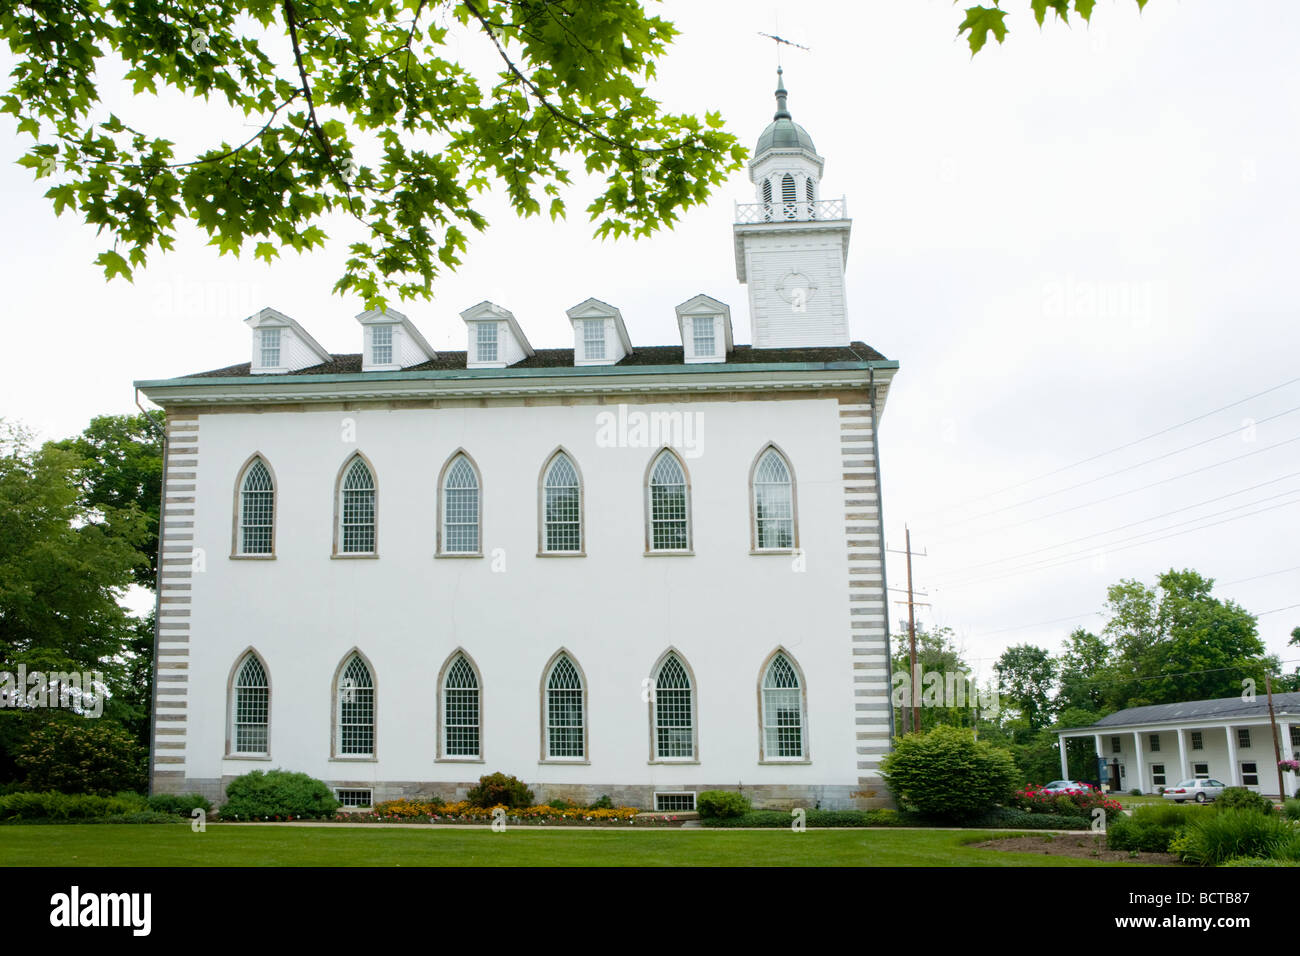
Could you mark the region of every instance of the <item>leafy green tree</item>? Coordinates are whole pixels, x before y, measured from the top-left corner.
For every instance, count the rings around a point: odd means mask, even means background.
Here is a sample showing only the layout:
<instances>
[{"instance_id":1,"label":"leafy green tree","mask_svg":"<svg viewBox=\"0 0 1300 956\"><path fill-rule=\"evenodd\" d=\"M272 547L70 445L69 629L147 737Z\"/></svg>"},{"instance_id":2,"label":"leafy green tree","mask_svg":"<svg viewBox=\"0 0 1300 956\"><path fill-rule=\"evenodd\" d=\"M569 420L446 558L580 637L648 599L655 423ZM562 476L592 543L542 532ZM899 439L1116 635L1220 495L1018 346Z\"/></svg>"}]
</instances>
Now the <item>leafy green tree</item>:
<instances>
[{"instance_id":1,"label":"leafy green tree","mask_svg":"<svg viewBox=\"0 0 1300 956\"><path fill-rule=\"evenodd\" d=\"M958 34L967 33L972 56L984 47L990 32L1000 45L1009 31L1006 23L1007 11L1001 7L1002 0L993 0L993 6L976 5L965 9L965 17L959 27ZM1029 0L1029 5L1040 28L1043 24L1048 10L1053 11L1058 19L1068 23L1070 13L1074 14L1089 23L1096 0ZM1149 0L1135 0L1140 11Z\"/></svg>"},{"instance_id":2,"label":"leafy green tree","mask_svg":"<svg viewBox=\"0 0 1300 956\"><path fill-rule=\"evenodd\" d=\"M49 445L33 450L30 433L0 421L0 605L0 660L48 671L103 669L112 687L121 676L121 656L133 634L132 619L117 601L130 582L148 529L140 515L116 514L108 521L85 504L77 476L82 463L74 453Z\"/></svg>"},{"instance_id":3,"label":"leafy green tree","mask_svg":"<svg viewBox=\"0 0 1300 956\"><path fill-rule=\"evenodd\" d=\"M152 590L156 583L159 519L163 465L162 446L155 427L143 413L134 415L95 416L81 435L56 443L56 447L74 453L81 461L75 471L82 489L84 506L96 512L112 534L115 522L126 522L126 537L133 542L138 538L138 517L143 516L146 532L140 550L145 560L134 569L135 583Z\"/></svg>"},{"instance_id":4,"label":"leafy green tree","mask_svg":"<svg viewBox=\"0 0 1300 956\"><path fill-rule=\"evenodd\" d=\"M1004 651L993 668L999 677L999 692L1004 702L1015 708L1029 730L1038 731L1050 721L1050 703L1056 675L1056 664L1049 651L1036 646L1023 644L1011 647Z\"/></svg>"},{"instance_id":5,"label":"leafy green tree","mask_svg":"<svg viewBox=\"0 0 1300 956\"><path fill-rule=\"evenodd\" d=\"M1103 715L1107 688L1114 682L1109 647L1105 639L1079 627L1067 637L1064 650L1057 660L1058 687L1053 706L1059 712L1075 709Z\"/></svg>"},{"instance_id":6,"label":"leafy green tree","mask_svg":"<svg viewBox=\"0 0 1300 956\"><path fill-rule=\"evenodd\" d=\"M930 629L918 626L916 634L918 667L923 678L917 689L923 705L920 709L920 726L923 732L939 725L970 726L973 720L976 687L972 684L967 687L965 675L969 675L972 669L956 646L953 629L945 627ZM901 696L902 706L894 706L895 726L899 733L910 731L911 674L909 636L904 633L893 637L892 674L897 676L891 684L896 700ZM926 674L941 674L939 688L945 691L950 687L964 694L965 704L957 704L944 693L942 702L926 704L924 678ZM952 674L951 685L946 679ZM907 683L902 682L903 675L907 677Z\"/></svg>"},{"instance_id":7,"label":"leafy green tree","mask_svg":"<svg viewBox=\"0 0 1300 956\"><path fill-rule=\"evenodd\" d=\"M1107 692L1107 705L1115 709L1142 705L1237 696L1243 691L1243 680L1253 680L1262 688L1266 670L1278 671L1278 661L1265 656L1265 647L1258 636L1255 617L1233 601L1222 601L1212 595L1214 581L1190 570L1170 570L1159 575L1155 587L1148 587L1135 580L1124 580L1109 589L1107 605L1111 615L1104 632L1111 644L1116 665L1117 676Z\"/></svg>"},{"instance_id":8,"label":"leafy green tree","mask_svg":"<svg viewBox=\"0 0 1300 956\"><path fill-rule=\"evenodd\" d=\"M305 0L147 0L135 3L39 2L0 5L0 34L16 60L0 105L37 144L19 161L52 182L46 194L57 212L72 211L114 241L98 258L107 276L130 276L153 249L169 250L181 223L197 224L223 254L247 249L269 262L284 248L304 252L325 244L324 221L334 212L361 225L335 292L357 294L375 308L390 290L403 298L428 297L436 274L459 264L469 232L488 225L476 197L497 182L518 215L564 216L572 163L604 181L587 210L599 236L648 235L706 197L746 155L715 112L699 116L666 112L644 89L677 29L633 0L455 0L443 5L416 0L322 3ZM194 155L177 155L174 128L146 129L104 107L112 72L137 95L179 91L192 115L219 129L224 106L231 139L213 138Z\"/></svg>"}]
</instances>

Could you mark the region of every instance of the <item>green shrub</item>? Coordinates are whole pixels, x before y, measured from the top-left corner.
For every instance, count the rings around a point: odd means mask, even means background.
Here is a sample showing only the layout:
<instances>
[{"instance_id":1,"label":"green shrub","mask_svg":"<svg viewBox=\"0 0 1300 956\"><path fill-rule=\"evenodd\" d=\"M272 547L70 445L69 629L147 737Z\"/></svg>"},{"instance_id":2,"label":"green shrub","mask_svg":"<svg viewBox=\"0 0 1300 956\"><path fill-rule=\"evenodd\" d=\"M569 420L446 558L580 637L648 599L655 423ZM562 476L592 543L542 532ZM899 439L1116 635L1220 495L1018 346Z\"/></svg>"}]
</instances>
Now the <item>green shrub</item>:
<instances>
[{"instance_id":1,"label":"green shrub","mask_svg":"<svg viewBox=\"0 0 1300 956\"><path fill-rule=\"evenodd\" d=\"M965 825L976 828L1020 829L1056 829L1085 830L1090 828L1090 820L1080 815L1060 815L1036 813L1013 807L997 807L990 811L965 821Z\"/></svg>"},{"instance_id":2,"label":"green shrub","mask_svg":"<svg viewBox=\"0 0 1300 956\"><path fill-rule=\"evenodd\" d=\"M613 809L613 803L610 797L606 793L589 806L588 809Z\"/></svg>"},{"instance_id":3,"label":"green shrub","mask_svg":"<svg viewBox=\"0 0 1300 956\"><path fill-rule=\"evenodd\" d=\"M194 809L201 809L206 813L210 812L212 808L211 802L205 797L199 794L164 794L154 794L148 798L148 805L150 810L190 818Z\"/></svg>"},{"instance_id":4,"label":"green shrub","mask_svg":"<svg viewBox=\"0 0 1300 956\"><path fill-rule=\"evenodd\" d=\"M17 767L26 777L26 789L30 791L52 791L103 795L145 789L147 751L121 726L102 720L77 719L73 720L54 720L35 730L17 750L14 756Z\"/></svg>"},{"instance_id":5,"label":"green shrub","mask_svg":"<svg viewBox=\"0 0 1300 956\"><path fill-rule=\"evenodd\" d=\"M909 734L900 739L881 764L882 775L901 806L934 818L961 822L987 813L1009 797L1019 776L1010 754L983 741L976 741L970 731L941 724L925 734Z\"/></svg>"},{"instance_id":6,"label":"green shrub","mask_svg":"<svg viewBox=\"0 0 1300 956\"><path fill-rule=\"evenodd\" d=\"M1286 819L1293 821L1300 821L1300 799L1287 799L1282 808L1282 812Z\"/></svg>"},{"instance_id":7,"label":"green shrub","mask_svg":"<svg viewBox=\"0 0 1300 956\"><path fill-rule=\"evenodd\" d=\"M565 810L574 808L575 805L569 801L561 798L554 799L548 799L545 804L557 810Z\"/></svg>"},{"instance_id":8,"label":"green shrub","mask_svg":"<svg viewBox=\"0 0 1300 956\"><path fill-rule=\"evenodd\" d=\"M702 818L728 818L740 816L752 809L751 801L741 793L717 790L699 792L696 797L696 808Z\"/></svg>"},{"instance_id":9,"label":"green shrub","mask_svg":"<svg viewBox=\"0 0 1300 956\"><path fill-rule=\"evenodd\" d=\"M1107 826L1107 844L1109 849L1151 852L1169 852L1171 844L1180 829L1190 821L1216 812L1211 809L1193 805L1158 804L1138 807L1131 816L1121 816Z\"/></svg>"},{"instance_id":10,"label":"green shrub","mask_svg":"<svg viewBox=\"0 0 1300 956\"><path fill-rule=\"evenodd\" d=\"M1274 814L1274 805L1271 800L1245 787L1226 787L1215 803L1219 809L1235 809L1250 810L1268 815Z\"/></svg>"},{"instance_id":11,"label":"green shrub","mask_svg":"<svg viewBox=\"0 0 1300 956\"><path fill-rule=\"evenodd\" d=\"M237 778L227 786L227 799L220 809L221 818L240 820L258 820L277 817L300 818L316 818L332 816L340 804L326 784L305 774L276 769L269 771L256 770Z\"/></svg>"},{"instance_id":12,"label":"green shrub","mask_svg":"<svg viewBox=\"0 0 1300 956\"><path fill-rule=\"evenodd\" d=\"M111 797L91 794L66 794L52 791L42 792L28 792L24 791L0 796L0 821L6 822L91 820L117 814L127 814L145 810L147 806L145 799L137 794L126 792Z\"/></svg>"},{"instance_id":13,"label":"green shrub","mask_svg":"<svg viewBox=\"0 0 1300 956\"><path fill-rule=\"evenodd\" d=\"M525 784L516 777L498 772L480 777L478 785L470 790L467 796L468 801L475 807L490 807L501 805L511 808L520 808L532 806L534 801L534 794Z\"/></svg>"},{"instance_id":14,"label":"green shrub","mask_svg":"<svg viewBox=\"0 0 1300 956\"><path fill-rule=\"evenodd\" d=\"M1254 857L1283 860L1300 860L1300 829L1275 815L1266 816L1255 811L1229 808L1192 819L1171 843L1170 849L1187 862L1202 865L1219 865L1234 857Z\"/></svg>"},{"instance_id":15,"label":"green shrub","mask_svg":"<svg viewBox=\"0 0 1300 956\"><path fill-rule=\"evenodd\" d=\"M1129 791L1129 796L1142 796L1142 790L1139 788L1134 788Z\"/></svg>"}]
</instances>

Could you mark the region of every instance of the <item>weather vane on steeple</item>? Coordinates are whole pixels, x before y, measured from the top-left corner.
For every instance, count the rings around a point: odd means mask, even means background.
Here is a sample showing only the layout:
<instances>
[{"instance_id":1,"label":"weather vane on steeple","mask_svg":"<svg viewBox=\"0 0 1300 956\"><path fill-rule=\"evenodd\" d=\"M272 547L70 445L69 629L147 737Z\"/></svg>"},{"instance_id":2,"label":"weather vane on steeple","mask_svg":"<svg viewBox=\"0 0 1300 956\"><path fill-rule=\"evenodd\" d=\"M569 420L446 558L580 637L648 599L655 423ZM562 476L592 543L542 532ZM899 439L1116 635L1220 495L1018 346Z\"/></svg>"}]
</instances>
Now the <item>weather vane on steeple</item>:
<instances>
[{"instance_id":1,"label":"weather vane on steeple","mask_svg":"<svg viewBox=\"0 0 1300 956\"><path fill-rule=\"evenodd\" d=\"M779 69L781 65L780 50L781 45L788 45L803 50L811 52L809 47L799 44L776 35L758 31L758 35L775 41L777 46L778 64Z\"/></svg>"}]
</instances>

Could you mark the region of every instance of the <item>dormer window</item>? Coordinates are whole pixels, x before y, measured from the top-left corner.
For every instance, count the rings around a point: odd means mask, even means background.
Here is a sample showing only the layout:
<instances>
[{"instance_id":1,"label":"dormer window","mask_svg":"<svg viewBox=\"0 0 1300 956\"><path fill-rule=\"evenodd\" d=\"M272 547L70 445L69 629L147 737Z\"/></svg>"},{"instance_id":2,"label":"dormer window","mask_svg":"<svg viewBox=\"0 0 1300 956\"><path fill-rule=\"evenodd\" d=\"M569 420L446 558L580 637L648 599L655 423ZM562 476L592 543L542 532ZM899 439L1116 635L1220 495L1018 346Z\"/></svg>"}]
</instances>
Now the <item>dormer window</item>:
<instances>
[{"instance_id":1,"label":"dormer window","mask_svg":"<svg viewBox=\"0 0 1300 956\"><path fill-rule=\"evenodd\" d=\"M714 316L694 316L693 321L693 335L694 355L699 356L712 356L716 354Z\"/></svg>"},{"instance_id":2,"label":"dormer window","mask_svg":"<svg viewBox=\"0 0 1300 956\"><path fill-rule=\"evenodd\" d=\"M265 328L260 330L261 365L267 368L276 368L280 366L281 329L277 328Z\"/></svg>"},{"instance_id":3,"label":"dormer window","mask_svg":"<svg viewBox=\"0 0 1300 956\"><path fill-rule=\"evenodd\" d=\"M437 354L410 320L402 313L390 308L380 310L368 310L355 316L363 329L362 371L393 371L407 368L437 359Z\"/></svg>"},{"instance_id":4,"label":"dormer window","mask_svg":"<svg viewBox=\"0 0 1300 956\"><path fill-rule=\"evenodd\" d=\"M588 360L605 359L605 323L603 319L586 319L582 321L583 328L584 358Z\"/></svg>"},{"instance_id":5,"label":"dormer window","mask_svg":"<svg viewBox=\"0 0 1300 956\"><path fill-rule=\"evenodd\" d=\"M375 325L372 331L372 365L388 365L393 363L393 327L386 325Z\"/></svg>"},{"instance_id":6,"label":"dormer window","mask_svg":"<svg viewBox=\"0 0 1300 956\"><path fill-rule=\"evenodd\" d=\"M494 322L478 322L476 332L477 362L496 362L498 358L498 325Z\"/></svg>"}]
</instances>

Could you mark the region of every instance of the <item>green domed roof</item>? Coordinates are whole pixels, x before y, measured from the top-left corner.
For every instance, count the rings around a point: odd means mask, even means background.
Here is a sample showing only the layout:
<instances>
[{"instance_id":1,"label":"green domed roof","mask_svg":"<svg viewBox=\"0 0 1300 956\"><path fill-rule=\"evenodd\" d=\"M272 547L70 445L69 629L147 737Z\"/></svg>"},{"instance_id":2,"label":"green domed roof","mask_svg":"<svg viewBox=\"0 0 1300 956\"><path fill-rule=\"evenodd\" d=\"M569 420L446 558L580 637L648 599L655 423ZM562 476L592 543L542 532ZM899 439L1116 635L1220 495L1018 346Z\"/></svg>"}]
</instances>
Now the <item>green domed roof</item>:
<instances>
[{"instance_id":1,"label":"green domed roof","mask_svg":"<svg viewBox=\"0 0 1300 956\"><path fill-rule=\"evenodd\" d=\"M787 92L784 87L782 68L778 67L778 87L776 91L777 110L772 121L759 137L754 153L755 159L764 151L775 148L801 148L816 153L812 138L803 127L793 122L787 107Z\"/></svg>"},{"instance_id":2,"label":"green domed roof","mask_svg":"<svg viewBox=\"0 0 1300 956\"><path fill-rule=\"evenodd\" d=\"M778 148L801 148L816 152L812 139L805 129L786 117L772 121L759 137L755 151L755 156L769 149Z\"/></svg>"}]
</instances>

